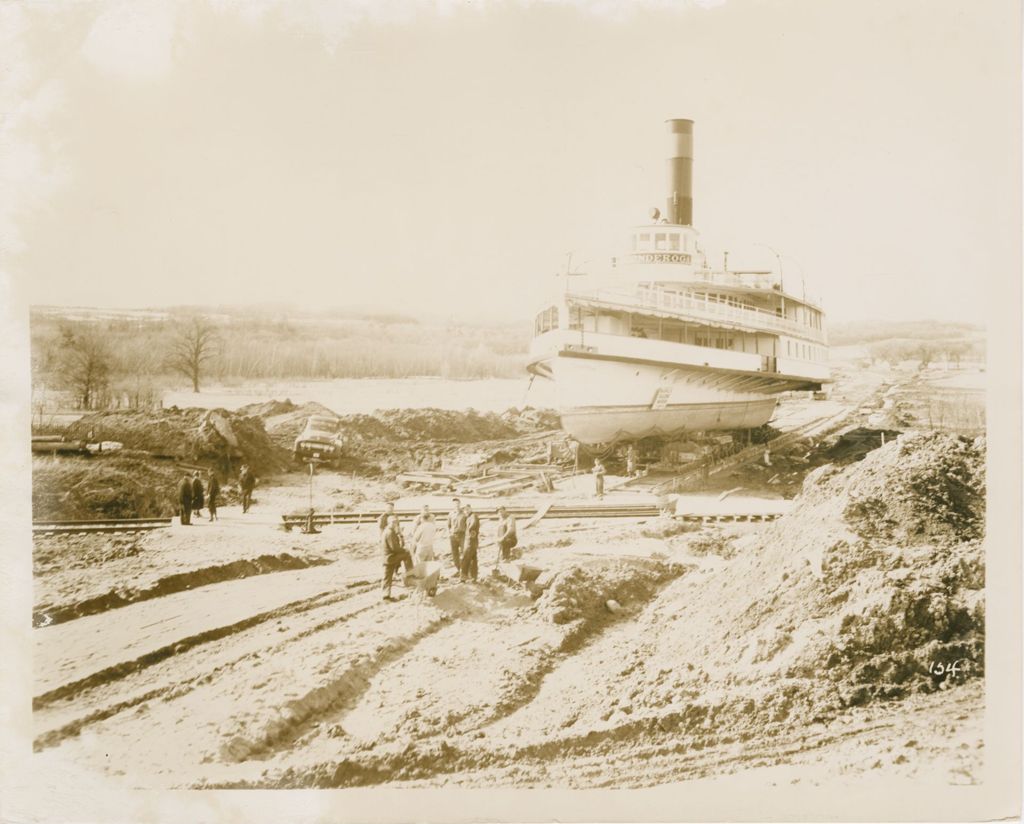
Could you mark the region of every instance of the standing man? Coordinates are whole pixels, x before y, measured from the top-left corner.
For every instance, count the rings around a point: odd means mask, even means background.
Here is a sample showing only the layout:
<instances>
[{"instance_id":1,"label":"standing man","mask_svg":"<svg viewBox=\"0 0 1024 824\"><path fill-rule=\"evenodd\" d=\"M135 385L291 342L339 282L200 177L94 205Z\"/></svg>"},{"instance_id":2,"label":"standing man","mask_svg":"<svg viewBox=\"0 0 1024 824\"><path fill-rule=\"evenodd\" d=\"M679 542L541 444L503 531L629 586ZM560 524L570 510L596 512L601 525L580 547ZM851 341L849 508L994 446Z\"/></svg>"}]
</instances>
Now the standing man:
<instances>
[{"instance_id":1,"label":"standing man","mask_svg":"<svg viewBox=\"0 0 1024 824\"><path fill-rule=\"evenodd\" d=\"M637 455L635 447L632 443L627 447L626 458L627 477L633 478L637 473Z\"/></svg>"},{"instance_id":2,"label":"standing man","mask_svg":"<svg viewBox=\"0 0 1024 824\"><path fill-rule=\"evenodd\" d=\"M397 525L398 521L395 511L395 506L393 502L390 501L385 504L385 511L379 516L378 521L379 530L382 535L385 532L391 520L394 519Z\"/></svg>"},{"instance_id":3,"label":"standing man","mask_svg":"<svg viewBox=\"0 0 1024 824\"><path fill-rule=\"evenodd\" d=\"M425 505L422 506L420 513L415 516L412 523L412 528L414 531L425 521L434 521L433 515L430 511L429 505Z\"/></svg>"},{"instance_id":4,"label":"standing man","mask_svg":"<svg viewBox=\"0 0 1024 824\"><path fill-rule=\"evenodd\" d=\"M569 442L571 454L573 461L573 476L579 473L579 442L573 439Z\"/></svg>"},{"instance_id":5,"label":"standing man","mask_svg":"<svg viewBox=\"0 0 1024 824\"><path fill-rule=\"evenodd\" d=\"M182 525L191 525L192 493L192 484L189 476L186 472L178 486L180 513L180 521Z\"/></svg>"},{"instance_id":6,"label":"standing man","mask_svg":"<svg viewBox=\"0 0 1024 824\"><path fill-rule=\"evenodd\" d=\"M256 479L247 464L243 464L240 470L239 477L239 482L242 495L242 510L245 514L251 505L252 493L256 483Z\"/></svg>"},{"instance_id":7,"label":"standing man","mask_svg":"<svg viewBox=\"0 0 1024 824\"><path fill-rule=\"evenodd\" d=\"M498 561L504 561L511 560L511 549L517 545L516 523L512 514L503 507L499 507L497 511L499 516L498 533L498 542L499 546Z\"/></svg>"},{"instance_id":8,"label":"standing man","mask_svg":"<svg viewBox=\"0 0 1024 824\"><path fill-rule=\"evenodd\" d=\"M196 513L197 517L201 517L201 511L204 505L204 488L200 477L200 473L197 469L193 474L192 487L192 510Z\"/></svg>"},{"instance_id":9,"label":"standing man","mask_svg":"<svg viewBox=\"0 0 1024 824\"><path fill-rule=\"evenodd\" d=\"M604 479L606 470L601 460L596 458L592 470L595 481L595 495L599 498L603 498L604 490Z\"/></svg>"},{"instance_id":10,"label":"standing man","mask_svg":"<svg viewBox=\"0 0 1024 824\"><path fill-rule=\"evenodd\" d=\"M472 580L476 582L478 575L478 561L477 554L479 542L480 519L468 503L464 506L465 520L465 535L462 550L460 573L460 581Z\"/></svg>"},{"instance_id":11,"label":"standing man","mask_svg":"<svg viewBox=\"0 0 1024 824\"><path fill-rule=\"evenodd\" d=\"M424 505L421 512L416 518L413 525L412 539L413 549L415 556L414 560L418 563L435 560L434 549L434 541L436 533L436 525L434 517L428 506Z\"/></svg>"},{"instance_id":12,"label":"standing man","mask_svg":"<svg viewBox=\"0 0 1024 824\"><path fill-rule=\"evenodd\" d=\"M219 482L213 469L210 469L208 473L208 480L207 484L209 517L209 521L219 520L217 513L217 507L220 490Z\"/></svg>"},{"instance_id":13,"label":"standing man","mask_svg":"<svg viewBox=\"0 0 1024 824\"><path fill-rule=\"evenodd\" d=\"M452 561L457 572L461 572L461 549L465 538L466 524L465 514L462 510L459 498L453 498L452 508L448 515L448 526Z\"/></svg>"},{"instance_id":14,"label":"standing man","mask_svg":"<svg viewBox=\"0 0 1024 824\"><path fill-rule=\"evenodd\" d=\"M388 601L396 600L391 596L391 591L394 574L403 563L407 572L412 569L412 561L411 557L404 547L401 535L399 531L397 516L391 515L381 533L381 543L384 571L382 583L382 592L383 600Z\"/></svg>"}]
</instances>

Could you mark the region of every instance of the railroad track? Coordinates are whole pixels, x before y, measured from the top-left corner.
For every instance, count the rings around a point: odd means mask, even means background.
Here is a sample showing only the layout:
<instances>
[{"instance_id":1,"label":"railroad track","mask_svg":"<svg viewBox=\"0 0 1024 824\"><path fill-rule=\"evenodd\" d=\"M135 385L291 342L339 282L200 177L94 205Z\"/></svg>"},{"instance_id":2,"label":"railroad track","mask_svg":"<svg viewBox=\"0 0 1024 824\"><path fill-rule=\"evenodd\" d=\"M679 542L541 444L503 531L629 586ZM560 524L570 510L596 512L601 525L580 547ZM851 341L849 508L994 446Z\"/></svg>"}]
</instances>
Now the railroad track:
<instances>
[{"instance_id":1,"label":"railroad track","mask_svg":"<svg viewBox=\"0 0 1024 824\"><path fill-rule=\"evenodd\" d=\"M138 532L170 527L172 522L171 516L161 518L129 518L107 519L67 520L38 520L33 522L32 527L33 534L47 535L62 534L110 533L129 532Z\"/></svg>"},{"instance_id":2,"label":"railroad track","mask_svg":"<svg viewBox=\"0 0 1024 824\"><path fill-rule=\"evenodd\" d=\"M642 518L657 517L663 511L659 505L651 503L624 503L606 504L589 504L555 505L548 507L544 518ZM355 525L362 524L374 524L384 511L379 509L366 511L314 513L312 521L315 526L339 524ZM282 515L282 523L285 530L305 526L309 520L309 515ZM509 505L504 508L517 518L534 516L542 507ZM495 507L474 508L474 512L482 519L494 519L498 516ZM410 509L395 510L395 514L402 520L408 520L419 514L419 510ZM447 519L447 510L431 510L437 520Z\"/></svg>"},{"instance_id":3,"label":"railroad track","mask_svg":"<svg viewBox=\"0 0 1024 824\"><path fill-rule=\"evenodd\" d=\"M777 520L783 513L771 512L766 513L726 514L684 514L674 516L676 520L687 522L712 523L725 522L763 522Z\"/></svg>"}]
</instances>

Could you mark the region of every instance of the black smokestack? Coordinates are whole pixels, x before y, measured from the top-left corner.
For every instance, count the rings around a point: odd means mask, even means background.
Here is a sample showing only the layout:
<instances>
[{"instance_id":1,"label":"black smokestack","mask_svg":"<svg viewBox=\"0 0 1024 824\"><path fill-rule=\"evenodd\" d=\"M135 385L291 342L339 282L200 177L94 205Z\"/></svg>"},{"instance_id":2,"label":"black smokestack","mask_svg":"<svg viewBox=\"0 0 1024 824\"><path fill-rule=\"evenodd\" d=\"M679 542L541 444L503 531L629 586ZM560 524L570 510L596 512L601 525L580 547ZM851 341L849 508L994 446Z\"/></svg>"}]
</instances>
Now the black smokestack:
<instances>
[{"instance_id":1,"label":"black smokestack","mask_svg":"<svg viewBox=\"0 0 1024 824\"><path fill-rule=\"evenodd\" d=\"M693 153L693 121L686 119L673 119L667 121L670 143L668 162L669 183L666 213L668 224L692 226L692 175Z\"/></svg>"}]
</instances>

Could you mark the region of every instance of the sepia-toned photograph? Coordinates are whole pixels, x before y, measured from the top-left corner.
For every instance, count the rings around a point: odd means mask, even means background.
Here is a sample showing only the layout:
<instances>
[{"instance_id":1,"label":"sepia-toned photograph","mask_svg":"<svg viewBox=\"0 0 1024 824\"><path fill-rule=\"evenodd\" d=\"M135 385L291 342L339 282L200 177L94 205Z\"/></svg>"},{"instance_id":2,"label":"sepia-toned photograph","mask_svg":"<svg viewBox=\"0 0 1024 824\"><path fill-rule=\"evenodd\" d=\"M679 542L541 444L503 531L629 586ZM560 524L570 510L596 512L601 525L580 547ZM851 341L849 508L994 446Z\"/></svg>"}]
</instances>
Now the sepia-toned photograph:
<instances>
[{"instance_id":1,"label":"sepia-toned photograph","mask_svg":"<svg viewBox=\"0 0 1024 824\"><path fill-rule=\"evenodd\" d=\"M4 313L13 344L4 354L5 641L13 651L5 702L12 729L4 820L654 820L995 818L1020 816L1020 4L998 0L573 2L284 0L15 1L2 5L4 202L0 217ZM508 791L499 805L464 790Z\"/></svg>"}]
</instances>

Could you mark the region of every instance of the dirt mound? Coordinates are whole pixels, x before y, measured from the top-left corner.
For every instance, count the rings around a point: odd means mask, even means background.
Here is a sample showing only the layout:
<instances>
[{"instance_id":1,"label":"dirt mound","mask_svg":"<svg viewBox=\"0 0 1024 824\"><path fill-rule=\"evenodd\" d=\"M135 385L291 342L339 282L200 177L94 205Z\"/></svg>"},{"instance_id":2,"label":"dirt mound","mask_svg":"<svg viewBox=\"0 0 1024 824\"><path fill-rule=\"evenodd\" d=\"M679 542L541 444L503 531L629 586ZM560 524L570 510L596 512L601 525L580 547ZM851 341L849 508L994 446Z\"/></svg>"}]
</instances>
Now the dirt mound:
<instances>
[{"instance_id":1,"label":"dirt mound","mask_svg":"<svg viewBox=\"0 0 1024 824\"><path fill-rule=\"evenodd\" d=\"M557 413L550 410L510 409L500 414L430 408L377 410L372 414L339 415L315 401L296 406L287 400L245 406L239 412L258 416L263 420L269 437L279 448L290 450L311 415L317 415L334 418L339 421L339 431L346 445L341 468L347 471L380 472L400 471L421 465L424 454L452 456L467 444L494 444L493 452L504 454L505 461L521 457L522 450L501 448L503 443L532 434L556 430L559 426Z\"/></svg>"},{"instance_id":2,"label":"dirt mound","mask_svg":"<svg viewBox=\"0 0 1024 824\"><path fill-rule=\"evenodd\" d=\"M536 604L539 613L554 624L565 624L608 613L607 602L613 600L626 609L632 603L645 603L657 587L666 581L683 574L686 568L677 564L669 564L656 560L632 558L628 559L604 559L586 564L574 565L557 573Z\"/></svg>"},{"instance_id":3,"label":"dirt mound","mask_svg":"<svg viewBox=\"0 0 1024 824\"><path fill-rule=\"evenodd\" d=\"M176 514L176 486L182 475L181 471L168 463L154 462L141 455L123 452L112 455L92 458L42 458L33 460L33 519L81 519L101 517L164 517Z\"/></svg>"},{"instance_id":4,"label":"dirt mound","mask_svg":"<svg viewBox=\"0 0 1024 824\"><path fill-rule=\"evenodd\" d=\"M984 477L985 439L970 440L938 433L905 435L869 453L862 461L843 467L828 463L809 472L789 514L772 525L765 534L771 545L786 545L793 552L809 559L820 571L822 554L836 542L864 540L888 542L965 541L979 536L984 523L985 482Z\"/></svg>"},{"instance_id":5,"label":"dirt mound","mask_svg":"<svg viewBox=\"0 0 1024 824\"><path fill-rule=\"evenodd\" d=\"M886 443L897 439L901 433L895 430L872 429L860 427L841 434L836 441L821 454L829 461L838 464L845 464L861 460L865 455Z\"/></svg>"},{"instance_id":6,"label":"dirt mound","mask_svg":"<svg viewBox=\"0 0 1024 824\"><path fill-rule=\"evenodd\" d=\"M273 400L250 404L240 407L235 412L240 415L265 418L289 414L301 408L288 399L282 400Z\"/></svg>"},{"instance_id":7,"label":"dirt mound","mask_svg":"<svg viewBox=\"0 0 1024 824\"><path fill-rule=\"evenodd\" d=\"M67 438L73 440L107 440L121 442L126 449L144 451L156 456L172 457L183 461L211 463L222 469L235 468L242 462L248 463L258 475L279 471L287 466L287 455L268 436L261 419L222 410L184 409L173 408L153 412L141 410L121 410L95 413L84 417L67 428Z\"/></svg>"},{"instance_id":8,"label":"dirt mound","mask_svg":"<svg viewBox=\"0 0 1024 824\"><path fill-rule=\"evenodd\" d=\"M401 441L434 441L454 443L470 443L508 439L557 427L557 418L552 419L552 413L526 408L522 410L510 409L503 413L480 413L474 410L458 411L433 408L377 410L372 416L360 415L343 417L343 427L352 434L364 437L388 437Z\"/></svg>"},{"instance_id":9,"label":"dirt mound","mask_svg":"<svg viewBox=\"0 0 1024 824\"><path fill-rule=\"evenodd\" d=\"M760 534L734 542L735 561L724 569L742 596L729 598L736 607L746 604L732 622L710 610L726 631L716 643L744 647L741 657L788 680L789 703L801 703L810 718L847 706L934 690L983 673L984 633L984 557L981 541L984 519L984 439L971 440L942 434L904 435L846 468L822 467L809 475L792 511ZM959 661L956 679L950 678L948 666Z\"/></svg>"},{"instance_id":10,"label":"dirt mound","mask_svg":"<svg viewBox=\"0 0 1024 824\"><path fill-rule=\"evenodd\" d=\"M726 559L734 556L736 552L734 539L719 529L702 530L702 531L688 540L686 546L689 553L697 556L716 555Z\"/></svg>"}]
</instances>

